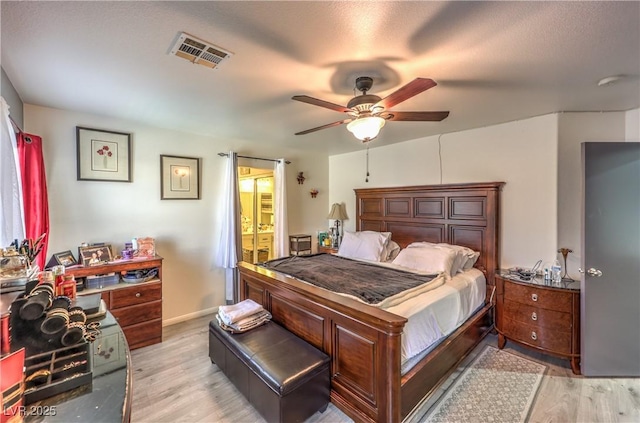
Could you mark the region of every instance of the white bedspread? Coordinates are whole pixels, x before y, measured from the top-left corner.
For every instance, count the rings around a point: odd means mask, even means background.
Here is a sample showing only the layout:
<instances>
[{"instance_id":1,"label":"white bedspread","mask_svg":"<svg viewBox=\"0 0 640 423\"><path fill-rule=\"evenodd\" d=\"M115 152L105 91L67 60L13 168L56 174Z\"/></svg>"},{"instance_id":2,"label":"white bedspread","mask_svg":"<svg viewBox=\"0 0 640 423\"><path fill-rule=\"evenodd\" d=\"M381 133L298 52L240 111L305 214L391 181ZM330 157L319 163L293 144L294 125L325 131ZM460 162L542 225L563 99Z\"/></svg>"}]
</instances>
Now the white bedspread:
<instances>
[{"instance_id":1,"label":"white bedspread","mask_svg":"<svg viewBox=\"0 0 640 423\"><path fill-rule=\"evenodd\" d=\"M405 317L409 320L404 327L402 338L402 363L426 349L444 336L449 335L470 317L474 311L484 303L486 288L486 280L483 273L477 269L473 268L448 279L446 283L436 289L420 294L401 303L384 309L395 314Z\"/></svg>"}]
</instances>

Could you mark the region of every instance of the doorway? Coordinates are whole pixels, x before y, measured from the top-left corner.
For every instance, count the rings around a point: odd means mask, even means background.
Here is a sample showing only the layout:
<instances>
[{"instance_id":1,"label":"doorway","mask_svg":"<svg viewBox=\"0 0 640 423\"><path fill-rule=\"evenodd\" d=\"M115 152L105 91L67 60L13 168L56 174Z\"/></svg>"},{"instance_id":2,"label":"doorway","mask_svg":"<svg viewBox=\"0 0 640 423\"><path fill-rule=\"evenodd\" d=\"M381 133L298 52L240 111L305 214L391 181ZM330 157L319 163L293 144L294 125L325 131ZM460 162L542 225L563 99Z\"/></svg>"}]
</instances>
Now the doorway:
<instances>
[{"instance_id":1,"label":"doorway","mask_svg":"<svg viewBox=\"0 0 640 423\"><path fill-rule=\"evenodd\" d=\"M243 261L255 264L272 259L274 255L274 174L273 170L239 166L238 170L240 191L241 209L242 249Z\"/></svg>"}]
</instances>

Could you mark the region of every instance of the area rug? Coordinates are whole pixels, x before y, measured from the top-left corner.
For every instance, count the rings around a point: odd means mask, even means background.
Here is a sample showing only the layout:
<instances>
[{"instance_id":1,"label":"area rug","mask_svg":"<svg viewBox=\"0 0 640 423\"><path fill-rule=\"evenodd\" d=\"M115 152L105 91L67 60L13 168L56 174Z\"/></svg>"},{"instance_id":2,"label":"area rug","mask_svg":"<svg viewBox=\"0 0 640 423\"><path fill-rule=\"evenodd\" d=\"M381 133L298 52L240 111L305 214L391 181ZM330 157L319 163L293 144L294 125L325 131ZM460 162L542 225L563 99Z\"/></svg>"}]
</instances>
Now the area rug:
<instances>
[{"instance_id":1,"label":"area rug","mask_svg":"<svg viewBox=\"0 0 640 423\"><path fill-rule=\"evenodd\" d=\"M547 366L543 365L488 345L460 375L453 385L446 392L440 400L425 417L420 417L419 421L432 423L441 422L506 422L510 423L526 421L530 409L539 388Z\"/></svg>"}]
</instances>

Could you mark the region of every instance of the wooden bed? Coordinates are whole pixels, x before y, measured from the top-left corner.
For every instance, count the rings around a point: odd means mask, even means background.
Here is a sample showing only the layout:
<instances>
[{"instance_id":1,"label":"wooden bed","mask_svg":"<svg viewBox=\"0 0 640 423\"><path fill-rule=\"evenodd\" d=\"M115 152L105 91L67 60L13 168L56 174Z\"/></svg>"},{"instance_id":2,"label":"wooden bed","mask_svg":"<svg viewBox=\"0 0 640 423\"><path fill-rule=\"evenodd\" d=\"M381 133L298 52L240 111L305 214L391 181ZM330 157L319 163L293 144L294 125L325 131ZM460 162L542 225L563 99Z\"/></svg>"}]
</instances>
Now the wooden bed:
<instances>
[{"instance_id":1,"label":"wooden bed","mask_svg":"<svg viewBox=\"0 0 640 423\"><path fill-rule=\"evenodd\" d=\"M475 266L485 274L487 281L487 300L482 308L403 376L401 372L401 336L406 319L388 312L296 280L286 275L244 262L240 263L240 299L252 298L270 311L275 321L330 355L332 379L331 401L356 421L371 422L398 422L408 415L424 396L432 392L493 327L491 296L496 271L499 267L499 199L502 182L480 183L364 189L356 189L356 230L392 231L392 239L403 247L415 241L445 242L469 247L481 253Z\"/></svg>"}]
</instances>

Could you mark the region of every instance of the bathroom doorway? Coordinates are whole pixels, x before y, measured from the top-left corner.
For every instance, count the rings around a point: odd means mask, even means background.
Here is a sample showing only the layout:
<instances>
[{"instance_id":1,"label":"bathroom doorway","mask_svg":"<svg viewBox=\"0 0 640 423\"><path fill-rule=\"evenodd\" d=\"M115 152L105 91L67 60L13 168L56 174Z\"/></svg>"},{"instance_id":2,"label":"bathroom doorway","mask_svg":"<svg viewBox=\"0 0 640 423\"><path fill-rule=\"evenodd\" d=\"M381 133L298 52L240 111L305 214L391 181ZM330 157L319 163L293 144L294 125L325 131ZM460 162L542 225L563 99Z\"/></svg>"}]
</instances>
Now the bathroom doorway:
<instances>
[{"instance_id":1,"label":"bathroom doorway","mask_svg":"<svg viewBox=\"0 0 640 423\"><path fill-rule=\"evenodd\" d=\"M274 170L239 166L238 169L241 205L242 253L242 260L251 263L263 262L274 258Z\"/></svg>"}]
</instances>

